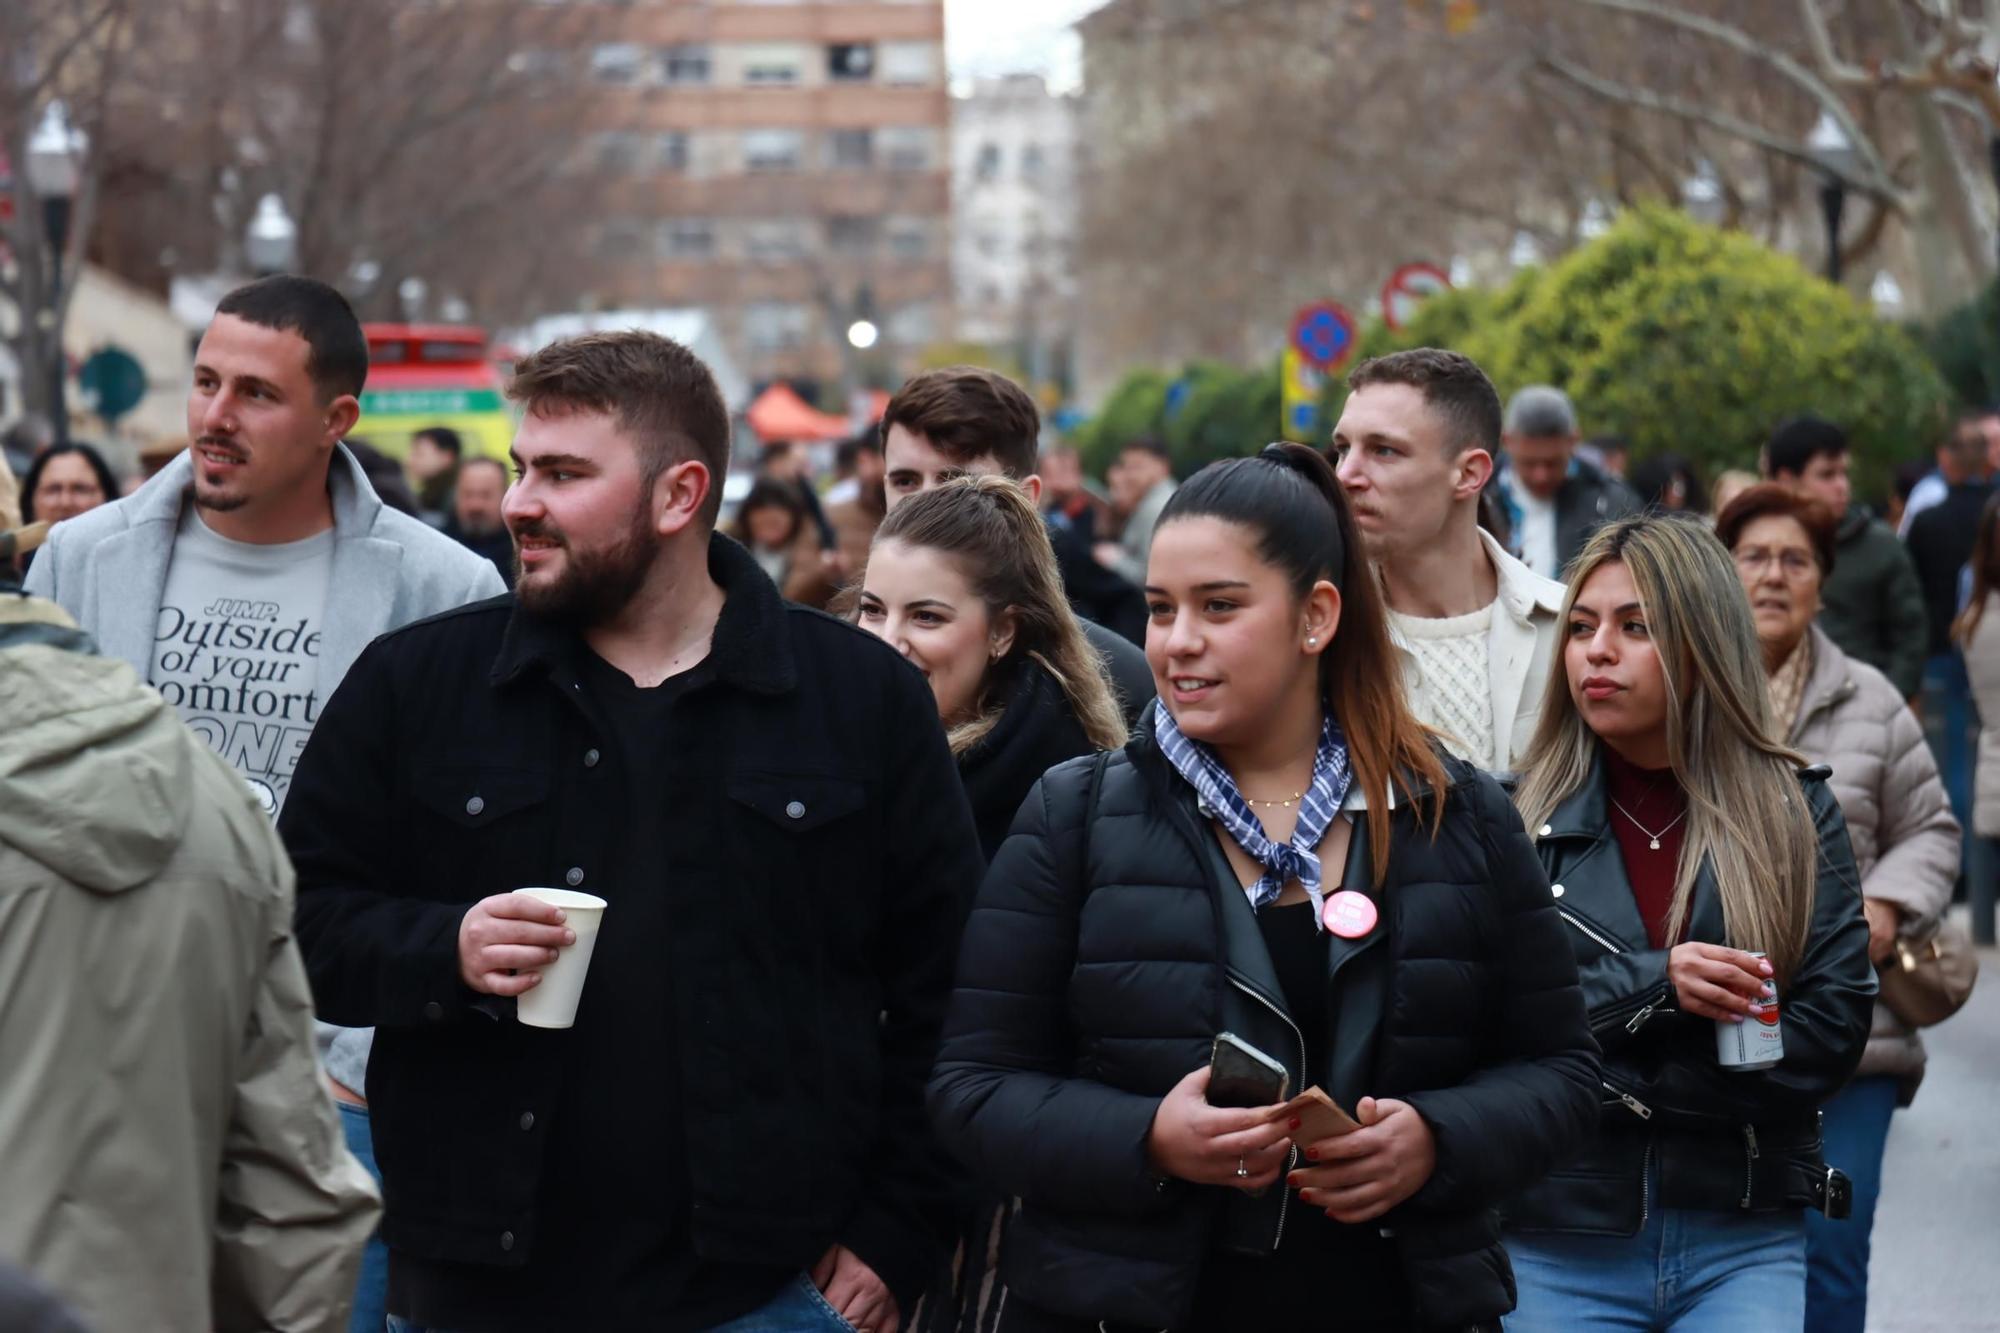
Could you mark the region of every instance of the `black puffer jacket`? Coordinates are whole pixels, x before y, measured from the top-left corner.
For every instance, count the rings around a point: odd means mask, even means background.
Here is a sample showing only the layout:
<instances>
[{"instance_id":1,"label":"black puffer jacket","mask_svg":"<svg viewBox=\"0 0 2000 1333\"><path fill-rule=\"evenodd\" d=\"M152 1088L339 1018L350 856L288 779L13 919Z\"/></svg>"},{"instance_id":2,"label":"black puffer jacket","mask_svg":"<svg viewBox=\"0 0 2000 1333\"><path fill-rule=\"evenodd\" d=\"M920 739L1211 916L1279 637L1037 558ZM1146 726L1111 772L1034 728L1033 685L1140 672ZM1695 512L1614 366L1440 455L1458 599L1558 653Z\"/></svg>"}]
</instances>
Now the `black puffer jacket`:
<instances>
[{"instance_id":1,"label":"black puffer jacket","mask_svg":"<svg viewBox=\"0 0 2000 1333\"><path fill-rule=\"evenodd\" d=\"M1801 967L1779 996L1784 1058L1773 1068L1751 1072L1728 1071L1718 1064L1714 1021L1678 1011L1667 973L1668 951L1651 948L1608 818L1601 763L1538 831L1538 848L1577 958L1591 1024L1604 1052L1603 1128L1597 1140L1507 1207L1510 1228L1618 1235L1637 1234L1650 1206L1763 1211L1823 1204L1825 1184L1817 1107L1848 1080L1866 1047L1876 987L1859 884L1844 821L1821 766L1801 771L1802 784L1820 836L1818 884L1809 946ZM1686 939L1714 944L1726 941L1713 867L1704 865L1696 883ZM1646 1179L1648 1158L1658 1167L1659 1195L1651 1198Z\"/></svg>"},{"instance_id":2,"label":"black puffer jacket","mask_svg":"<svg viewBox=\"0 0 2000 1333\"><path fill-rule=\"evenodd\" d=\"M1292 1192L1279 1188L1254 1201L1226 1189L1156 1184L1144 1146L1161 1097L1208 1057L1215 1033L1230 1029L1289 1063L1294 1089L1318 1083L1349 1109L1364 1095L1404 1098L1424 1116L1436 1137L1437 1167L1426 1187L1381 1222L1395 1232L1422 1328L1491 1320L1512 1307L1515 1290L1492 1208L1574 1149L1596 1118L1598 1069L1561 924L1518 818L1493 780L1455 761L1435 843L1407 804L1398 807L1388 877L1373 883L1365 822L1358 818L1342 883L1377 900L1381 921L1367 937L1329 940L1330 1068L1309 1070L1250 907L1187 787L1156 748L1150 718L1125 750L1053 768L1030 797L986 879L965 938L944 1049L929 1091L940 1134L988 1187L1024 1200L1002 1268L1012 1292L1033 1306L1070 1316L1169 1328L1188 1317L1205 1256L1217 1245L1259 1254L1273 1251Z\"/></svg>"}]
</instances>

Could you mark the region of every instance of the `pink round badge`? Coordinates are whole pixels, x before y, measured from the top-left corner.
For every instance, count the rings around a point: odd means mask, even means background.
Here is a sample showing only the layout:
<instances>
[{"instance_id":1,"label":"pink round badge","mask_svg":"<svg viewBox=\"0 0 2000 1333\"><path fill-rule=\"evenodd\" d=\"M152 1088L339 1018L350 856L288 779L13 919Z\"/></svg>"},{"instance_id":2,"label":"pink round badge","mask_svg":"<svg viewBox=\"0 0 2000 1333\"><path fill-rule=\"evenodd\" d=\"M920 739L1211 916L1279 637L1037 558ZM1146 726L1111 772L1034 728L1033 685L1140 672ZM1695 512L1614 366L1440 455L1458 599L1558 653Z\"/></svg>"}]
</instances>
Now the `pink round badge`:
<instances>
[{"instance_id":1,"label":"pink round badge","mask_svg":"<svg viewBox=\"0 0 2000 1333\"><path fill-rule=\"evenodd\" d=\"M1344 890L1332 894L1324 903L1323 922L1330 932L1342 938L1357 939L1370 933L1377 924L1378 910L1370 898L1356 891Z\"/></svg>"}]
</instances>

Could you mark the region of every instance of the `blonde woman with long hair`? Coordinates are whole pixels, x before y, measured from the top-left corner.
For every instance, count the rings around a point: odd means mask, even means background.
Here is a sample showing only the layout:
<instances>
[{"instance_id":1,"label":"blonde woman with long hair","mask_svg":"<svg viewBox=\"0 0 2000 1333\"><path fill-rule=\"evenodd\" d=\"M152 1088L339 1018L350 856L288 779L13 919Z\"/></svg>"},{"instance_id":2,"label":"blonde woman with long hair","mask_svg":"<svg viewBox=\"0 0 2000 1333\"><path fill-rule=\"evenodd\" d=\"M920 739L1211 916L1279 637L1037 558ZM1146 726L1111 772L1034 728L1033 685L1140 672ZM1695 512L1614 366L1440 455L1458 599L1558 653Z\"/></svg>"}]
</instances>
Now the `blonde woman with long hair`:
<instances>
[{"instance_id":1,"label":"blonde woman with long hair","mask_svg":"<svg viewBox=\"0 0 2000 1333\"><path fill-rule=\"evenodd\" d=\"M1840 1213L1843 1187L1822 1159L1816 1107L1845 1083L1865 1050L1875 989L1859 883L1844 821L1825 777L1775 738L1758 638L1734 563L1706 526L1695 519L1644 515L1601 528L1577 558L1564 608L1564 669L1553 675L1515 797L1564 917L1605 1070L1599 1138L1509 1205L1509 1247L1520 1283L1520 1306L1506 1326L1519 1332L1605 1326L1675 1330L1801 1327L1805 1302L1806 1208ZM1720 1063L1717 1026L1745 1023L1776 999L1783 1056L1769 1068L1743 1069Z\"/></svg>"}]
</instances>

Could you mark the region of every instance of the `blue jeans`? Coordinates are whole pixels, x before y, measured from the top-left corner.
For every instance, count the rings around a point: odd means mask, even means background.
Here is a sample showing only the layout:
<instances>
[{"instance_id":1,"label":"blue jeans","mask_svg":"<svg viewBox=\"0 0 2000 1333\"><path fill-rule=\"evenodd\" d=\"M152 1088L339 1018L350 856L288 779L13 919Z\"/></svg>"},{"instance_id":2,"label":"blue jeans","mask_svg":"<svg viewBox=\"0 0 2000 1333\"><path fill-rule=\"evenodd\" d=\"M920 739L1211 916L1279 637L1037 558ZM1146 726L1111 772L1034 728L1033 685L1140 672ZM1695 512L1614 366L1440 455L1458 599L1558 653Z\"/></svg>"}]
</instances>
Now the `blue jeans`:
<instances>
[{"instance_id":1,"label":"blue jeans","mask_svg":"<svg viewBox=\"0 0 2000 1333\"><path fill-rule=\"evenodd\" d=\"M350 1333L382 1333L386 1325L386 1298L389 1254L378 1233L372 1233L364 1249L361 1269L349 1325ZM367 1109L337 1101L347 1147L380 1185L381 1175L373 1153L370 1121Z\"/></svg>"},{"instance_id":2,"label":"blue jeans","mask_svg":"<svg viewBox=\"0 0 2000 1333\"><path fill-rule=\"evenodd\" d=\"M1971 865L1971 808L1973 797L1973 757L1976 723L1966 666L1956 650L1926 660L1923 678L1924 720L1952 811L1962 827L1961 865L1969 872Z\"/></svg>"},{"instance_id":3,"label":"blue jeans","mask_svg":"<svg viewBox=\"0 0 2000 1333\"><path fill-rule=\"evenodd\" d=\"M1799 1211L1759 1214L1690 1209L1658 1209L1634 1238L1510 1232L1505 1241L1517 1278L1519 1298L1516 1310L1502 1322L1507 1333L1572 1333L1576 1330L1629 1330L1633 1333L1724 1333L1728 1331L1791 1333L1805 1327L1805 1222Z\"/></svg>"},{"instance_id":4,"label":"blue jeans","mask_svg":"<svg viewBox=\"0 0 2000 1333\"><path fill-rule=\"evenodd\" d=\"M800 1274L763 1307L713 1329L710 1333L854 1333L853 1329L829 1304L808 1275ZM447 1333L443 1330L414 1324L391 1314L388 1318L388 1333Z\"/></svg>"},{"instance_id":5,"label":"blue jeans","mask_svg":"<svg viewBox=\"0 0 2000 1333\"><path fill-rule=\"evenodd\" d=\"M1864 1333L1867 1310L1867 1287L1872 1223L1880 1191L1885 1143L1899 1095L1899 1079L1877 1075L1854 1080L1822 1106L1824 1153L1828 1164L1845 1172L1853 1182L1852 1216L1839 1222L1814 1213L1807 1217L1807 1328L1814 1333Z\"/></svg>"}]
</instances>

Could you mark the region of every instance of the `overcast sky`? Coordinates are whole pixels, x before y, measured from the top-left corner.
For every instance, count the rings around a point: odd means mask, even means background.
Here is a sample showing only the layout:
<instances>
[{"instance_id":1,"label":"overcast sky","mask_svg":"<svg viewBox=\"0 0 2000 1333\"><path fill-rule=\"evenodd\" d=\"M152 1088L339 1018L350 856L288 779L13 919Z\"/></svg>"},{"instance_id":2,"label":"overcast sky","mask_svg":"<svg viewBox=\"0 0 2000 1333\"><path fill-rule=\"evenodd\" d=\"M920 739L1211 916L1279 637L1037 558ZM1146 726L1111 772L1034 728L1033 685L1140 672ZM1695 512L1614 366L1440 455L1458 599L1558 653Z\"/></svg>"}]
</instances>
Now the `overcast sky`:
<instances>
[{"instance_id":1,"label":"overcast sky","mask_svg":"<svg viewBox=\"0 0 2000 1333\"><path fill-rule=\"evenodd\" d=\"M1080 81L1080 48L1070 24L1104 2L1100 0L945 0L948 60L953 79L1026 71L1044 74L1056 91L1072 91Z\"/></svg>"}]
</instances>

